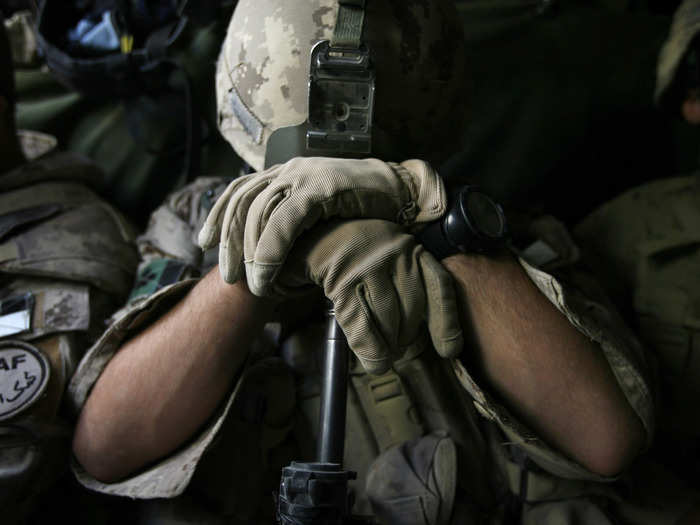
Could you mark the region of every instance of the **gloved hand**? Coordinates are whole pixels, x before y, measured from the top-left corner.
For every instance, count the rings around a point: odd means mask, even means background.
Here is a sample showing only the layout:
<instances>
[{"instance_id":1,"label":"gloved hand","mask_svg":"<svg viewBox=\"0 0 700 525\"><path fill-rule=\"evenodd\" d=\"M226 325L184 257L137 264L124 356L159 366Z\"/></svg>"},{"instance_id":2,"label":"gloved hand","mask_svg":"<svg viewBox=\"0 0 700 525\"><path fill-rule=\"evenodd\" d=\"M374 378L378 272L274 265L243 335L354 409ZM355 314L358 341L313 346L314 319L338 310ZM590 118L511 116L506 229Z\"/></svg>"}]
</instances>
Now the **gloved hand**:
<instances>
[{"instance_id":1,"label":"gloved hand","mask_svg":"<svg viewBox=\"0 0 700 525\"><path fill-rule=\"evenodd\" d=\"M336 318L346 336L350 347L369 373L384 373L421 334L426 322L435 349L444 357L453 357L461 351L463 343L456 298L451 277L439 262L397 224L380 220L331 221L317 226L299 238L270 290L272 296L287 297L306 290L313 285L321 286L326 296L333 302Z\"/></svg>"},{"instance_id":2,"label":"gloved hand","mask_svg":"<svg viewBox=\"0 0 700 525\"><path fill-rule=\"evenodd\" d=\"M255 295L266 295L295 240L302 232L320 221L334 217L345 218L373 218L389 220L404 225L435 220L445 213L447 200L442 180L428 164L419 160L409 160L400 164L386 163L376 159L296 158L258 174L240 177L232 182L213 207L199 235L199 244L204 250L219 244L219 267L224 280L231 283L243 278L243 260L249 288Z\"/></svg>"}]
</instances>

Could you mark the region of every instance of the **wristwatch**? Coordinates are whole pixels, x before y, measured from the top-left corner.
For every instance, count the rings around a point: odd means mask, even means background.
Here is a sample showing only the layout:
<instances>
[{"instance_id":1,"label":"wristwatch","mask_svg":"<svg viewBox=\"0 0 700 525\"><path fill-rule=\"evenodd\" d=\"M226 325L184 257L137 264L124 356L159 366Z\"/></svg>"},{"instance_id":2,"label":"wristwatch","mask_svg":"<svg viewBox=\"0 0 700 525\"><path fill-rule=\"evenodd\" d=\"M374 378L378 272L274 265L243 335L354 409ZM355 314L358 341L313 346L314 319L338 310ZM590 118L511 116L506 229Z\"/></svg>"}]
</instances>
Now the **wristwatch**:
<instances>
[{"instance_id":1,"label":"wristwatch","mask_svg":"<svg viewBox=\"0 0 700 525\"><path fill-rule=\"evenodd\" d=\"M469 185L463 187L450 205L445 216L438 220L430 223L418 234L418 238L425 248L439 260L458 253L489 253L503 245L507 235L506 219L501 206L489 196L477 187Z\"/></svg>"}]
</instances>

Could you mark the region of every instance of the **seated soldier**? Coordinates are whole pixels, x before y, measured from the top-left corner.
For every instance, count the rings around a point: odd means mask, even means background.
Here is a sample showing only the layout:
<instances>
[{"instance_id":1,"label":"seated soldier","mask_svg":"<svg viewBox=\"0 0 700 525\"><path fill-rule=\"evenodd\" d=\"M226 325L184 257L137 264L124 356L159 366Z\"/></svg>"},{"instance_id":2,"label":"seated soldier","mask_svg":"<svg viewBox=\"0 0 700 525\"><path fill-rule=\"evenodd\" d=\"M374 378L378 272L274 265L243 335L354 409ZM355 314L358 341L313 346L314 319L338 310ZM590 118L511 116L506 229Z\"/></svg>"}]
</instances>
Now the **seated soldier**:
<instances>
[{"instance_id":1,"label":"seated soldier","mask_svg":"<svg viewBox=\"0 0 700 525\"><path fill-rule=\"evenodd\" d=\"M650 371L639 345L604 301L585 296L580 288L582 280L566 284L502 248L475 254L435 250L441 264L410 233L439 218L448 210L444 185L428 163L415 159L398 164L375 159L295 158L275 167L265 166L275 131L306 122L308 58L313 42L341 38L334 30L337 14L358 8L342 2L239 1L217 67L217 102L221 132L243 159L259 173L229 181L203 178L170 198L154 213L148 229L138 242L143 260L130 305L85 357L69 388L76 407L82 407L73 444L76 476L87 488L135 498L172 498L185 493L196 508L207 507L235 523L273 522L273 502L268 496L279 481L279 469L293 459L311 459L314 426L303 418L317 402L318 386L313 377L314 351L321 345L312 328L295 330L283 301L317 285L332 299L337 318L358 361L351 367L345 466L360 472L356 487L356 513L373 514L383 523L473 523L494 516L514 517L521 512L526 523L552 523L563 515L588 523L613 523L603 508L613 508L621 501L611 485L609 499L602 498L608 486L650 442L653 433L652 395L647 378ZM388 3L368 1L365 12L366 38L377 73L371 155L393 162L413 155L436 161L460 130L461 35L448 2L392 10ZM528 229L544 233L544 241L524 253L533 261L565 266L574 250L566 235L545 221ZM290 310L298 316L306 308L298 298ZM264 323L283 317L281 330ZM346 115L342 110L332 117L342 123Z\"/></svg>"},{"instance_id":2,"label":"seated soldier","mask_svg":"<svg viewBox=\"0 0 700 525\"><path fill-rule=\"evenodd\" d=\"M700 283L698 279L700 268L700 181L697 171L691 174L661 178L633 188L596 209L575 227L574 233L585 254L586 263L592 267L623 313L658 361L659 399L658 435L647 461L659 472L666 471L665 475L657 474L639 486L650 485L649 491L665 492L661 485L674 486L678 492L700 489L700 422L690 412L700 398L700 372L697 353L700 334ZM700 31L700 1L690 0L684 2L675 15L669 37L660 54L657 71L656 101L665 110L691 124L700 124L700 63L698 59L697 36ZM698 523L700 510L695 513L688 523Z\"/></svg>"},{"instance_id":3,"label":"seated soldier","mask_svg":"<svg viewBox=\"0 0 700 525\"><path fill-rule=\"evenodd\" d=\"M3 508L3 523L21 522L31 512L37 512L38 495L43 495L69 472L70 442L73 418L64 403L65 388L80 359L104 328L105 319L125 300L136 268L137 254L130 226L120 214L97 196L89 186L100 184L102 175L97 166L80 156L68 153L47 153L57 145L53 137L24 131L18 135L14 119L15 103L12 61L4 24L0 24L0 502Z\"/></svg>"}]
</instances>

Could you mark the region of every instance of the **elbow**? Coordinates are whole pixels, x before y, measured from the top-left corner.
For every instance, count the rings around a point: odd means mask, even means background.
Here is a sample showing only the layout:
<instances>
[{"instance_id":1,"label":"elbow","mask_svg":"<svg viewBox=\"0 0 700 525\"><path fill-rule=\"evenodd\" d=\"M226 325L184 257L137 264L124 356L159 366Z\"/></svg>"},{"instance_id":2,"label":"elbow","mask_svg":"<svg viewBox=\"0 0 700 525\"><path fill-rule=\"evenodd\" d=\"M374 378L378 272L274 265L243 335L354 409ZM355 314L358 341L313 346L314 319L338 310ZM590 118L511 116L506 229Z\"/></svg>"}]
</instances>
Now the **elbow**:
<instances>
[{"instance_id":1,"label":"elbow","mask_svg":"<svg viewBox=\"0 0 700 525\"><path fill-rule=\"evenodd\" d=\"M613 477L617 476L626 470L643 450L646 442L646 431L638 417L633 414L629 414L630 417L604 422L597 433L597 438L591 439L589 447L579 453L578 461L591 472L604 477Z\"/></svg>"},{"instance_id":2,"label":"elbow","mask_svg":"<svg viewBox=\"0 0 700 525\"><path fill-rule=\"evenodd\" d=\"M99 481L105 483L113 483L121 480L129 474L131 469L128 462L120 458L119 447L115 446L117 439L105 433L103 428L93 426L84 411L77 424L72 443L72 451L75 459L87 474Z\"/></svg>"}]
</instances>

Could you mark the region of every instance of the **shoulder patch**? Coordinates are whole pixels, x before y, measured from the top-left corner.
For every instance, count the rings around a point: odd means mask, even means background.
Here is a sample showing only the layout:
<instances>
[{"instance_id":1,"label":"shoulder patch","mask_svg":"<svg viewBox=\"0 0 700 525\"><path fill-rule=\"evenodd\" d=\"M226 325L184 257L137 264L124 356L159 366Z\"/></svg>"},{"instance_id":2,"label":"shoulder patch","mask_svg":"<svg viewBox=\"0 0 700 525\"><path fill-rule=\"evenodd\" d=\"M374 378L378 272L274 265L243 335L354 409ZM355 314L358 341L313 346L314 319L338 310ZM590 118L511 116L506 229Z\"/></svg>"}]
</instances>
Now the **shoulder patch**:
<instances>
[{"instance_id":1,"label":"shoulder patch","mask_svg":"<svg viewBox=\"0 0 700 525\"><path fill-rule=\"evenodd\" d=\"M129 302L141 297L152 295L163 287L176 282L181 279L188 265L185 263L177 260L165 258L153 260L139 269L137 278L129 298Z\"/></svg>"},{"instance_id":2,"label":"shoulder patch","mask_svg":"<svg viewBox=\"0 0 700 525\"><path fill-rule=\"evenodd\" d=\"M0 421L8 419L22 412L31 406L41 397L45 390L49 380L50 370L48 359L35 347L27 343L19 341L5 341L0 343Z\"/></svg>"},{"instance_id":3,"label":"shoulder patch","mask_svg":"<svg viewBox=\"0 0 700 525\"><path fill-rule=\"evenodd\" d=\"M250 109L241 98L235 86L231 88L230 93L232 110L235 116L236 116L246 132L257 145L261 144L263 137L263 125L261 121Z\"/></svg>"}]
</instances>

